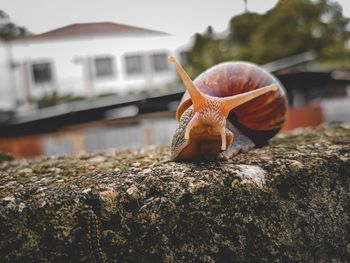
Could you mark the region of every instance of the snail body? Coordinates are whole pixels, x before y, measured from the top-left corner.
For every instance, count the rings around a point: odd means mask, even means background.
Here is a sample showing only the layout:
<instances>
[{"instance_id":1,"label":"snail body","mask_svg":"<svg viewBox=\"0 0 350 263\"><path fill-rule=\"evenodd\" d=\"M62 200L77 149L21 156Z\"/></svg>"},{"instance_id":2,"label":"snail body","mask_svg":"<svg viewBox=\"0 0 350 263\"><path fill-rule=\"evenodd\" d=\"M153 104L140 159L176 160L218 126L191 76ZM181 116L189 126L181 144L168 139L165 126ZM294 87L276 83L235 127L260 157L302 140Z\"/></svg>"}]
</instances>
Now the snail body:
<instances>
[{"instance_id":1,"label":"snail body","mask_svg":"<svg viewBox=\"0 0 350 263\"><path fill-rule=\"evenodd\" d=\"M198 158L209 155L228 160L240 152L246 152L253 148L264 144L282 129L287 109L286 91L276 78L255 64L244 62L228 62L219 64L205 71L192 81L184 70L174 57L170 57L169 61L174 64L187 90L184 94L176 112L176 117L180 125L173 136L171 160L185 160Z\"/></svg>"}]
</instances>

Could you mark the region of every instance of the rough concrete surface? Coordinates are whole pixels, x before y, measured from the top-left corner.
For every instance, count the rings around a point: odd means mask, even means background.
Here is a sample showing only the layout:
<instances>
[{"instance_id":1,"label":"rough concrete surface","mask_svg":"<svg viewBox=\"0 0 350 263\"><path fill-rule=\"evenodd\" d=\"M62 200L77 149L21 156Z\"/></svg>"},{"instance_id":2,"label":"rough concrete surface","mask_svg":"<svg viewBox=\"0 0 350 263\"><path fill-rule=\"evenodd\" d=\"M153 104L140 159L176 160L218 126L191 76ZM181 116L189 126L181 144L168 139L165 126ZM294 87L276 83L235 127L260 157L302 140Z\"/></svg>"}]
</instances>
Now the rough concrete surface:
<instances>
[{"instance_id":1,"label":"rough concrete surface","mask_svg":"<svg viewBox=\"0 0 350 263\"><path fill-rule=\"evenodd\" d=\"M231 262L348 262L350 252L350 126L343 124L328 126L323 126L315 130L305 129L275 138L266 146L238 156L229 161L205 161L193 163L177 163L169 161L169 147L158 147L99 153L48 157L32 160L13 160L6 158L0 161L0 252L1 262Z\"/></svg>"}]
</instances>

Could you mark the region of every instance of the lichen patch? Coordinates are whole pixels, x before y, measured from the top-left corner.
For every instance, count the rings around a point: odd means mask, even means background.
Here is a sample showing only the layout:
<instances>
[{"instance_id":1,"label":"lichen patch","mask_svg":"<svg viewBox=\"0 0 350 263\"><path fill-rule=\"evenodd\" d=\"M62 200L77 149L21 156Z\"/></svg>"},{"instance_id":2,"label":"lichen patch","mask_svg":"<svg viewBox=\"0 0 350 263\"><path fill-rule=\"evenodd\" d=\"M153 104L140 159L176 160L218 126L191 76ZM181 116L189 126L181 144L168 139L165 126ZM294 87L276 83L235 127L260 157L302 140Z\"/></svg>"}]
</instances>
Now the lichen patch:
<instances>
[{"instance_id":1,"label":"lichen patch","mask_svg":"<svg viewBox=\"0 0 350 263\"><path fill-rule=\"evenodd\" d=\"M248 184L252 183L258 187L263 187L266 181L266 171L260 167L256 165L249 165L239 164L241 165L237 165L240 171L241 172L237 172L237 174L241 179L241 183L244 184Z\"/></svg>"}]
</instances>

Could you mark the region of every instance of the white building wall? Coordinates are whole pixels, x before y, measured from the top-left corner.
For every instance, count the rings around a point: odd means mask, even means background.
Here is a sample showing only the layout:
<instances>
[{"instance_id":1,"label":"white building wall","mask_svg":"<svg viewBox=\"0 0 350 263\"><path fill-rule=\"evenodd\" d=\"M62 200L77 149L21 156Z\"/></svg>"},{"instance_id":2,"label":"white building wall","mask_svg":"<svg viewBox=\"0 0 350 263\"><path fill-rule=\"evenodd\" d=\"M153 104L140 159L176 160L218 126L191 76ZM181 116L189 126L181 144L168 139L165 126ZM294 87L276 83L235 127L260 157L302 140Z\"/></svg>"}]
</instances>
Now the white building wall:
<instances>
[{"instance_id":1,"label":"white building wall","mask_svg":"<svg viewBox=\"0 0 350 263\"><path fill-rule=\"evenodd\" d=\"M49 92L56 91L60 94L69 94L77 96L83 96L98 95L106 93L124 93L132 91L136 91L146 87L162 85L173 81L176 77L176 72L172 69L165 72L152 72L149 59L145 70L150 74L130 76L126 75L125 60L126 54L139 54L148 56L158 52L166 52L168 55L173 54L178 56L185 48L186 40L171 36L145 36L141 37L129 36L122 37L108 37L92 39L79 39L50 41L14 42L13 47L13 61L18 65L14 70L14 74L16 79L16 86L20 88L20 93L25 95L28 91L31 97L38 98ZM114 64L116 71L115 76L111 78L99 79L94 76L93 58L111 56L114 60ZM52 63L53 80L49 83L41 84L34 83L31 64L41 62L47 62ZM91 75L87 73L87 67L90 62Z\"/></svg>"}]
</instances>

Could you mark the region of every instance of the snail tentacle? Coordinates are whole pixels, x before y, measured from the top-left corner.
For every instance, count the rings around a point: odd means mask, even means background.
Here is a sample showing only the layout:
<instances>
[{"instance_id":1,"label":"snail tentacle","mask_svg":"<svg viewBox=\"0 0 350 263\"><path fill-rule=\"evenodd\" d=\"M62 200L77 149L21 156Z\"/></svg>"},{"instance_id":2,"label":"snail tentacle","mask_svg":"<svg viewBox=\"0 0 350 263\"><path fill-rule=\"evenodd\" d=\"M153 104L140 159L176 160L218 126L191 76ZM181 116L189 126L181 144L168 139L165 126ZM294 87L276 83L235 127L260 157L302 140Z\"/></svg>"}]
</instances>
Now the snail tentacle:
<instances>
[{"instance_id":1,"label":"snail tentacle","mask_svg":"<svg viewBox=\"0 0 350 263\"><path fill-rule=\"evenodd\" d=\"M170 62L174 65L176 70L180 76L183 82L191 97L194 107L196 111L204 104L205 104L206 98L205 100L205 95L196 87L191 79L181 65L179 64L174 56L170 56L169 58L169 62Z\"/></svg>"},{"instance_id":2,"label":"snail tentacle","mask_svg":"<svg viewBox=\"0 0 350 263\"><path fill-rule=\"evenodd\" d=\"M244 103L254 99L270 91L274 91L278 90L277 84L273 83L273 84L254 90L240 94L228 97L221 98L226 116L228 116L229 112L234 108L239 106Z\"/></svg>"},{"instance_id":3,"label":"snail tentacle","mask_svg":"<svg viewBox=\"0 0 350 263\"><path fill-rule=\"evenodd\" d=\"M188 140L190 135L190 133L193 127L194 127L200 124L200 122L198 118L198 116L195 112L195 114L188 124L187 124L185 132L185 139Z\"/></svg>"}]
</instances>

